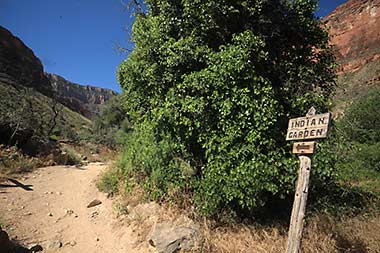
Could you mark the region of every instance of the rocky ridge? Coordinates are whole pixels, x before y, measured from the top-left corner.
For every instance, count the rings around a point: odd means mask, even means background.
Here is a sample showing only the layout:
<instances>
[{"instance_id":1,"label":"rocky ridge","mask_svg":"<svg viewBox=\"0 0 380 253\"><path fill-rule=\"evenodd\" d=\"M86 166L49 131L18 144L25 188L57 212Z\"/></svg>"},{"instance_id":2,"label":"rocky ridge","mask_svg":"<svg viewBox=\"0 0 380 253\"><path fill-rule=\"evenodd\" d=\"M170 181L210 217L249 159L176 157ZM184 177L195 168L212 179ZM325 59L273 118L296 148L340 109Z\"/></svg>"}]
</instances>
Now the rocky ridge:
<instances>
[{"instance_id":1,"label":"rocky ridge","mask_svg":"<svg viewBox=\"0 0 380 253\"><path fill-rule=\"evenodd\" d=\"M354 72L358 70L366 64L371 62L380 61L380 0L350 0L345 3L337 7L333 12L323 19L324 22L329 29L332 44L336 46L337 51L336 55L341 67L340 69L340 73Z\"/></svg>"},{"instance_id":2,"label":"rocky ridge","mask_svg":"<svg viewBox=\"0 0 380 253\"><path fill-rule=\"evenodd\" d=\"M25 87L30 88L58 101L73 111L79 113L87 118L92 119L100 111L100 106L117 93L109 89L100 88L88 85L82 85L71 82L58 75L45 73L40 59L36 57L32 50L17 37L5 28L0 26L0 82L7 85L11 85L16 88L21 88Z\"/></svg>"},{"instance_id":3,"label":"rocky ridge","mask_svg":"<svg viewBox=\"0 0 380 253\"><path fill-rule=\"evenodd\" d=\"M364 95L372 90L380 88L380 0L350 0L339 6L330 14L321 20L329 31L330 37L330 42L335 48L335 53L339 65L338 68L337 88L334 100L335 105L333 110L337 118L344 114L345 108L354 100L359 97Z\"/></svg>"},{"instance_id":4,"label":"rocky ridge","mask_svg":"<svg viewBox=\"0 0 380 253\"><path fill-rule=\"evenodd\" d=\"M33 51L24 44L21 40L6 29L0 25L0 81L9 85L16 86L23 86L34 89L48 96L51 96L52 88L49 81L45 75L44 76L43 66L40 60L34 55Z\"/></svg>"},{"instance_id":5,"label":"rocky ridge","mask_svg":"<svg viewBox=\"0 0 380 253\"><path fill-rule=\"evenodd\" d=\"M55 93L56 98L59 102L63 104L72 110L77 112L90 119L94 119L95 115L99 113L101 105L117 94L115 91L108 89L96 87L88 85L82 85L71 82L58 75L46 73L46 75L49 79Z\"/></svg>"}]
</instances>

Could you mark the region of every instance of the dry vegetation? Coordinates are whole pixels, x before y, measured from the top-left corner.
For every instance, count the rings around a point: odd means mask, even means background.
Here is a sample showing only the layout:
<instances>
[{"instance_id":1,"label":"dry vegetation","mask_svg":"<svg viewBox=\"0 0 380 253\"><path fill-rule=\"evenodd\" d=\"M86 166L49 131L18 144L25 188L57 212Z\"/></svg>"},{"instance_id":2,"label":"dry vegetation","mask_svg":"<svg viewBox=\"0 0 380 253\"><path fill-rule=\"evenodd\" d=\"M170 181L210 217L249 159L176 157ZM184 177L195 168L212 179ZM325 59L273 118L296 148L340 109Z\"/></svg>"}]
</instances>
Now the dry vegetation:
<instances>
[{"instance_id":1,"label":"dry vegetation","mask_svg":"<svg viewBox=\"0 0 380 253\"><path fill-rule=\"evenodd\" d=\"M200 225L204 240L201 252L256 252L261 253L274 252L284 252L286 246L288 229L287 225L277 223L269 225L263 225L255 222L237 223L230 225L221 224L211 219L197 217L190 206L180 208L176 205L166 202L159 204L153 202L147 203L143 189L136 186L126 194L124 181L119 181L118 188L119 194L115 201L115 209L129 226L131 226L138 237L138 242L142 245L146 245L148 236L155 222L164 220L179 221L189 221L193 220ZM320 214L309 212L304 231L302 245L302 252L380 252L380 215L376 208L365 213L354 216L346 216L338 217L326 214ZM137 205L142 204L147 206L141 208ZM109 176L109 171L104 174ZM115 166L110 170L116 170Z\"/></svg>"},{"instance_id":2,"label":"dry vegetation","mask_svg":"<svg viewBox=\"0 0 380 253\"><path fill-rule=\"evenodd\" d=\"M34 157L30 157L24 154L14 147L6 147L0 144L0 180L6 177L11 174L17 174L31 171L31 170L42 165L43 161L39 159Z\"/></svg>"},{"instance_id":3,"label":"dry vegetation","mask_svg":"<svg viewBox=\"0 0 380 253\"><path fill-rule=\"evenodd\" d=\"M318 215L309 219L305 228L302 244L302 252L380 252L380 236L379 232L380 226L380 217L367 218L363 217L345 218L339 222L325 215ZM205 222L204 231L206 240L205 247L206 252L284 252L287 238L287 228L279 226L268 227L256 225L238 225L226 227L219 227L211 229L209 225Z\"/></svg>"}]
</instances>

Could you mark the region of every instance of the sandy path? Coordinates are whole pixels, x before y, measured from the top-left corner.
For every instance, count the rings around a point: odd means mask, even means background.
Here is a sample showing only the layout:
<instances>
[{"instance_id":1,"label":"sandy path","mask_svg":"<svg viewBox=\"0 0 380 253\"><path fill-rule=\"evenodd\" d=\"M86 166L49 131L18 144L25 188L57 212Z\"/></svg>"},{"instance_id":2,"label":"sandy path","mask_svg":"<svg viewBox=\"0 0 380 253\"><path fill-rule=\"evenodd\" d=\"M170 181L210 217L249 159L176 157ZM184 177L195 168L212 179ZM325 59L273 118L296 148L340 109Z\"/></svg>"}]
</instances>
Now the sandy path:
<instances>
[{"instance_id":1,"label":"sandy path","mask_svg":"<svg viewBox=\"0 0 380 253\"><path fill-rule=\"evenodd\" d=\"M106 198L105 194L99 192L96 188L95 182L101 171L107 166L99 163L93 163L87 166L80 168L68 166L58 166L41 168L19 180L23 185L29 185L32 190L28 191L20 187L4 187L4 184L0 187L0 217L4 223L9 225L4 229L12 236L16 236L26 245L37 243L43 246L45 252L97 252L101 253L110 252L116 253L121 252L147 252L147 249L137 248L134 237L130 228L121 225L121 222L116 219L111 200ZM87 209L87 204L95 199L101 200L103 204ZM54 242L62 242L62 247L54 246ZM5 184L14 185L11 181Z\"/></svg>"}]
</instances>

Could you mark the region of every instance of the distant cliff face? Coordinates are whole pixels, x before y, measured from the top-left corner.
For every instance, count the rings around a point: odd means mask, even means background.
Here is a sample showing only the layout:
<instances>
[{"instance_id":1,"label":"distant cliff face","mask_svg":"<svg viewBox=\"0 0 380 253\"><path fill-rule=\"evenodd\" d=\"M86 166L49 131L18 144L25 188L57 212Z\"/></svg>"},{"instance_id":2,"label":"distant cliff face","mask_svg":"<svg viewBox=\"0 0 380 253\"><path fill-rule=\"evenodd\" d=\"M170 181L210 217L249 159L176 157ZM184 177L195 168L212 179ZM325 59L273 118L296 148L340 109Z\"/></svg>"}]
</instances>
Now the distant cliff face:
<instances>
[{"instance_id":1,"label":"distant cliff face","mask_svg":"<svg viewBox=\"0 0 380 253\"><path fill-rule=\"evenodd\" d=\"M87 85L86 86L77 84L66 80L62 77L58 75L52 74L46 74L54 90L56 95L56 99L61 103L68 107L72 110L78 112L89 119L93 119L96 114L99 113L101 105L114 96L118 94L117 93L109 89L100 88Z\"/></svg>"},{"instance_id":2,"label":"distant cliff face","mask_svg":"<svg viewBox=\"0 0 380 253\"><path fill-rule=\"evenodd\" d=\"M336 55L339 65L338 69L337 88L334 100L335 104L334 108L335 114L339 116L344 114L345 109L355 99L365 94L372 89L376 89L380 87L380 0L350 0L336 8L332 13L324 18L323 21L329 30L331 44L335 45L336 51Z\"/></svg>"},{"instance_id":3,"label":"distant cliff face","mask_svg":"<svg viewBox=\"0 0 380 253\"><path fill-rule=\"evenodd\" d=\"M337 58L340 64L339 73L345 73L357 71L365 65L372 62L380 62L380 0L350 0L336 8L332 13L323 19L324 22L330 30L331 43L337 46Z\"/></svg>"},{"instance_id":4,"label":"distant cliff face","mask_svg":"<svg viewBox=\"0 0 380 253\"><path fill-rule=\"evenodd\" d=\"M40 60L34 55L33 51L24 44L20 39L16 37L4 27L0 26L0 81L15 86L24 86L32 88L46 95L50 94L52 90L49 81L44 74L43 67Z\"/></svg>"},{"instance_id":5,"label":"distant cliff face","mask_svg":"<svg viewBox=\"0 0 380 253\"><path fill-rule=\"evenodd\" d=\"M70 82L59 76L54 74L48 74L44 73L43 66L40 60L34 55L33 51L29 48L18 38L5 28L0 26L0 82L4 85L11 85L16 88L19 87L28 87L56 100L74 111L79 113L88 118L91 119L98 113L102 104L117 93L111 90L89 86L84 86Z\"/></svg>"}]
</instances>

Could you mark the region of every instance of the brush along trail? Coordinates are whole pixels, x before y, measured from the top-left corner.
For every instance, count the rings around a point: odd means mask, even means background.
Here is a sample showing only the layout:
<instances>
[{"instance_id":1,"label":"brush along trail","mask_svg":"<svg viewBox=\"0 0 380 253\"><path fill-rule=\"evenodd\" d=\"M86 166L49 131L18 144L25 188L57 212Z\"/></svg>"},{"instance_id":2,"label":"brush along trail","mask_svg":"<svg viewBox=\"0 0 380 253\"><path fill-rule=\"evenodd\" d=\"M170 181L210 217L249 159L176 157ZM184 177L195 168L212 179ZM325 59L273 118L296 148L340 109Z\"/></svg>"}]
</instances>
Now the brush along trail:
<instances>
[{"instance_id":1,"label":"brush along trail","mask_svg":"<svg viewBox=\"0 0 380 253\"><path fill-rule=\"evenodd\" d=\"M84 167L67 166L57 166L41 168L18 179L9 179L0 183L0 221L4 230L8 232L9 236L29 248L37 244L43 247L43 252L131 252L148 252L150 249L138 245L136 237L132 234L132 229L125 225L118 219L113 207L112 202L105 194L98 191L96 187L96 181L100 174L107 166L101 163L91 163Z\"/></svg>"}]
</instances>

